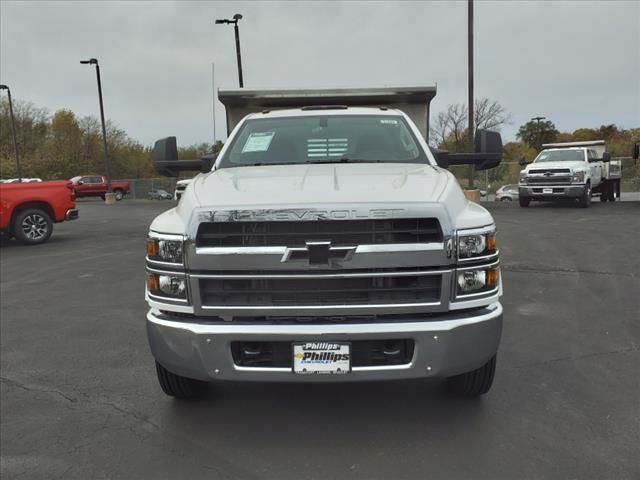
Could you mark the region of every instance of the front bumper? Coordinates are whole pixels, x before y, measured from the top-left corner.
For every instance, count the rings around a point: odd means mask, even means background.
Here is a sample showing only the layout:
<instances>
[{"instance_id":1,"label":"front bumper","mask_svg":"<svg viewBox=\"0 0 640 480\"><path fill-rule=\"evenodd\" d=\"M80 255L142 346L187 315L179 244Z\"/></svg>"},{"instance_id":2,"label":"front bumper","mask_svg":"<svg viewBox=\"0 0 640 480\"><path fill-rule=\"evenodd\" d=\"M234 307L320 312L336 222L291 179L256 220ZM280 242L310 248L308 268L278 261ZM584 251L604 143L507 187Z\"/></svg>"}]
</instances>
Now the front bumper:
<instances>
[{"instance_id":1,"label":"front bumper","mask_svg":"<svg viewBox=\"0 0 640 480\"><path fill-rule=\"evenodd\" d=\"M550 200L573 199L581 197L584 193L586 186L585 184L580 184L576 185L519 185L519 196L525 198L530 198L534 200Z\"/></svg>"},{"instance_id":2,"label":"front bumper","mask_svg":"<svg viewBox=\"0 0 640 480\"><path fill-rule=\"evenodd\" d=\"M231 322L189 321L163 313L153 307L147 314L147 332L151 350L156 360L171 372L187 377L207 381L218 380L308 382L363 381L451 376L473 370L485 364L497 352L502 330L502 305L497 302L486 307L469 311L458 311L432 317L430 321L414 319L408 314L406 321L358 324L239 324ZM343 375L297 375L287 368L239 367L233 361L230 344L235 341L342 341L396 339L413 339L415 347L411 362L403 365L354 367L351 373Z\"/></svg>"},{"instance_id":3,"label":"front bumper","mask_svg":"<svg viewBox=\"0 0 640 480\"><path fill-rule=\"evenodd\" d=\"M79 211L76 209L68 209L65 215L65 219L66 221L75 220L79 218Z\"/></svg>"}]
</instances>

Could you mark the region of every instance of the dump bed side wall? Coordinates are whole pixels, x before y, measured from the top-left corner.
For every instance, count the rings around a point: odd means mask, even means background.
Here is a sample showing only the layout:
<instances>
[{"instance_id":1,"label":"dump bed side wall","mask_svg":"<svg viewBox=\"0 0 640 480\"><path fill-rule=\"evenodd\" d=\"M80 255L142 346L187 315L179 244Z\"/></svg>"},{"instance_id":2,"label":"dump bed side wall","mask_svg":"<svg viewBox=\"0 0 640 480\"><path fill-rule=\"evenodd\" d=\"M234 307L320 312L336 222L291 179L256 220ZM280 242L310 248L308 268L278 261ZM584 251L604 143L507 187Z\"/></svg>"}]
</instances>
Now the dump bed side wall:
<instances>
[{"instance_id":1,"label":"dump bed side wall","mask_svg":"<svg viewBox=\"0 0 640 480\"><path fill-rule=\"evenodd\" d=\"M220 101L225 105L228 135L246 115L267 110L298 108L307 106L330 105L340 105L364 107L385 107L391 109L397 109L407 114L417 126L424 138L428 141L429 125L429 112L430 102L436 93L436 87L412 87L404 89L387 88L381 89L341 89L305 90L220 90L218 94Z\"/></svg>"}]
</instances>

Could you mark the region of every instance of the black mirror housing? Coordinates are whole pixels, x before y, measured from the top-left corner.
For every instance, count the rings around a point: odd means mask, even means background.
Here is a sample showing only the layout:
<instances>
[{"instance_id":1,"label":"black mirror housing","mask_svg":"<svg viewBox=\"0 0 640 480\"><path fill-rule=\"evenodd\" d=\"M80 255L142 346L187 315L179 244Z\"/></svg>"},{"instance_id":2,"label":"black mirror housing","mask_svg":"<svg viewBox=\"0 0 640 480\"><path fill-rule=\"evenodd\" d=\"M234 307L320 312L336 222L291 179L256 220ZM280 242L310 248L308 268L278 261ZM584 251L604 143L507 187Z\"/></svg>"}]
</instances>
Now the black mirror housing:
<instances>
[{"instance_id":1,"label":"black mirror housing","mask_svg":"<svg viewBox=\"0 0 640 480\"><path fill-rule=\"evenodd\" d=\"M608 152L604 152L602 156L602 161L605 162L610 162L611 160L611 154Z\"/></svg>"},{"instance_id":2,"label":"black mirror housing","mask_svg":"<svg viewBox=\"0 0 640 480\"><path fill-rule=\"evenodd\" d=\"M174 136L161 139L156 141L152 153L152 158L157 173L163 176L172 177L177 177L181 171L199 171L206 172L210 171L217 155L210 155L198 160L178 160L177 142Z\"/></svg>"},{"instance_id":3,"label":"black mirror housing","mask_svg":"<svg viewBox=\"0 0 640 480\"><path fill-rule=\"evenodd\" d=\"M448 160L449 152L445 150L436 149L438 148L429 147L435 159L438 166L444 169L448 169L449 165L449 158Z\"/></svg>"},{"instance_id":4,"label":"black mirror housing","mask_svg":"<svg viewBox=\"0 0 640 480\"><path fill-rule=\"evenodd\" d=\"M524 167L527 165L526 159L522 158L518 161L519 166Z\"/></svg>"},{"instance_id":5,"label":"black mirror housing","mask_svg":"<svg viewBox=\"0 0 640 480\"><path fill-rule=\"evenodd\" d=\"M498 132L494 132L485 130L478 130L476 133L474 149L476 153L447 154L449 165L467 165L471 164L475 165L476 170L484 170L496 167L502 161L502 143L501 136Z\"/></svg>"}]
</instances>

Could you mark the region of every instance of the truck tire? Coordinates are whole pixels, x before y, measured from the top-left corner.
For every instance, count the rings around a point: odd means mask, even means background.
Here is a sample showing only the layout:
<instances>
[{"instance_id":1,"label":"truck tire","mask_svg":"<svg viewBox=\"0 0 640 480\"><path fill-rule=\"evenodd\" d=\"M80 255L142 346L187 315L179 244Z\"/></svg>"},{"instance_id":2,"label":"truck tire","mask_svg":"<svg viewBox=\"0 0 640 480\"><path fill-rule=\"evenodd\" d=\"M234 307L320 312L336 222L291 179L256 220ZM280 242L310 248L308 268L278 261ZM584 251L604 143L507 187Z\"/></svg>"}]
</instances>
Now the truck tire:
<instances>
[{"instance_id":1,"label":"truck tire","mask_svg":"<svg viewBox=\"0 0 640 480\"><path fill-rule=\"evenodd\" d=\"M470 397L482 395L488 392L492 385L495 373L496 365L496 355L494 355L485 365L475 370L455 376L447 378L447 386L449 391L457 395L470 396Z\"/></svg>"},{"instance_id":2,"label":"truck tire","mask_svg":"<svg viewBox=\"0 0 640 480\"><path fill-rule=\"evenodd\" d=\"M123 190L119 189L115 189L117 190L114 190L115 200L118 201L122 200L124 198L124 194Z\"/></svg>"},{"instance_id":3,"label":"truck tire","mask_svg":"<svg viewBox=\"0 0 640 480\"><path fill-rule=\"evenodd\" d=\"M204 382L180 376L170 372L157 362L156 363L156 370L159 383L165 394L178 398L182 398L184 399L202 396L206 390L206 382Z\"/></svg>"},{"instance_id":4,"label":"truck tire","mask_svg":"<svg viewBox=\"0 0 640 480\"><path fill-rule=\"evenodd\" d=\"M528 207L531 201L532 200L528 197L519 197L519 203L520 207Z\"/></svg>"},{"instance_id":5,"label":"truck tire","mask_svg":"<svg viewBox=\"0 0 640 480\"><path fill-rule=\"evenodd\" d=\"M612 182L608 182L608 186L607 195L609 201L611 202L615 202L616 200L616 182L614 181L610 181Z\"/></svg>"},{"instance_id":6,"label":"truck tire","mask_svg":"<svg viewBox=\"0 0 640 480\"><path fill-rule=\"evenodd\" d=\"M579 207L582 208L588 208L591 202L591 184L587 183L586 187L582 195L579 200Z\"/></svg>"},{"instance_id":7,"label":"truck tire","mask_svg":"<svg viewBox=\"0 0 640 480\"><path fill-rule=\"evenodd\" d=\"M14 220L12 228L12 233L19 242L26 245L34 245L46 242L51 236L53 229L53 223L50 216L45 210L37 208L30 208L18 212Z\"/></svg>"}]
</instances>

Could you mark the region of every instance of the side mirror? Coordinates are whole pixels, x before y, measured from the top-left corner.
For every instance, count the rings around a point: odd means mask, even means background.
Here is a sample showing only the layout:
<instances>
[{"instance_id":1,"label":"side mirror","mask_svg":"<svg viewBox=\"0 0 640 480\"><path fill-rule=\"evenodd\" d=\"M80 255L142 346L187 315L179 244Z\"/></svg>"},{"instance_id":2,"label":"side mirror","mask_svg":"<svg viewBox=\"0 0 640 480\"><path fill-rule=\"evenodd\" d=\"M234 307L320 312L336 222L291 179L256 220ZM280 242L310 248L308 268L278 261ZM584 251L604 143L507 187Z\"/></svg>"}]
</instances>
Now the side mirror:
<instances>
[{"instance_id":1,"label":"side mirror","mask_svg":"<svg viewBox=\"0 0 640 480\"><path fill-rule=\"evenodd\" d=\"M476 133L474 149L475 153L447 154L449 165L467 165L471 164L475 165L476 170L484 170L493 168L500 164L502 157L502 144L501 135L497 132L482 130L478 130Z\"/></svg>"},{"instance_id":2,"label":"side mirror","mask_svg":"<svg viewBox=\"0 0 640 480\"><path fill-rule=\"evenodd\" d=\"M526 159L522 158L518 161L519 166L524 167L527 165Z\"/></svg>"},{"instance_id":3,"label":"side mirror","mask_svg":"<svg viewBox=\"0 0 640 480\"><path fill-rule=\"evenodd\" d=\"M78 180L76 184L78 185L82 185L85 183L81 180Z\"/></svg>"},{"instance_id":4,"label":"side mirror","mask_svg":"<svg viewBox=\"0 0 640 480\"><path fill-rule=\"evenodd\" d=\"M208 157L198 160L178 160L177 144L176 137L166 137L155 142L152 153L152 157L157 173L163 176L172 177L177 177L181 171L210 171L212 164ZM208 168L204 168L208 165Z\"/></svg>"},{"instance_id":5,"label":"side mirror","mask_svg":"<svg viewBox=\"0 0 640 480\"><path fill-rule=\"evenodd\" d=\"M602 156L602 161L605 162L610 162L611 160L611 154L608 152L604 152Z\"/></svg>"},{"instance_id":6,"label":"side mirror","mask_svg":"<svg viewBox=\"0 0 640 480\"><path fill-rule=\"evenodd\" d=\"M636 143L633 147L632 153L632 157L634 160L638 160L640 157L640 143Z\"/></svg>"}]
</instances>

